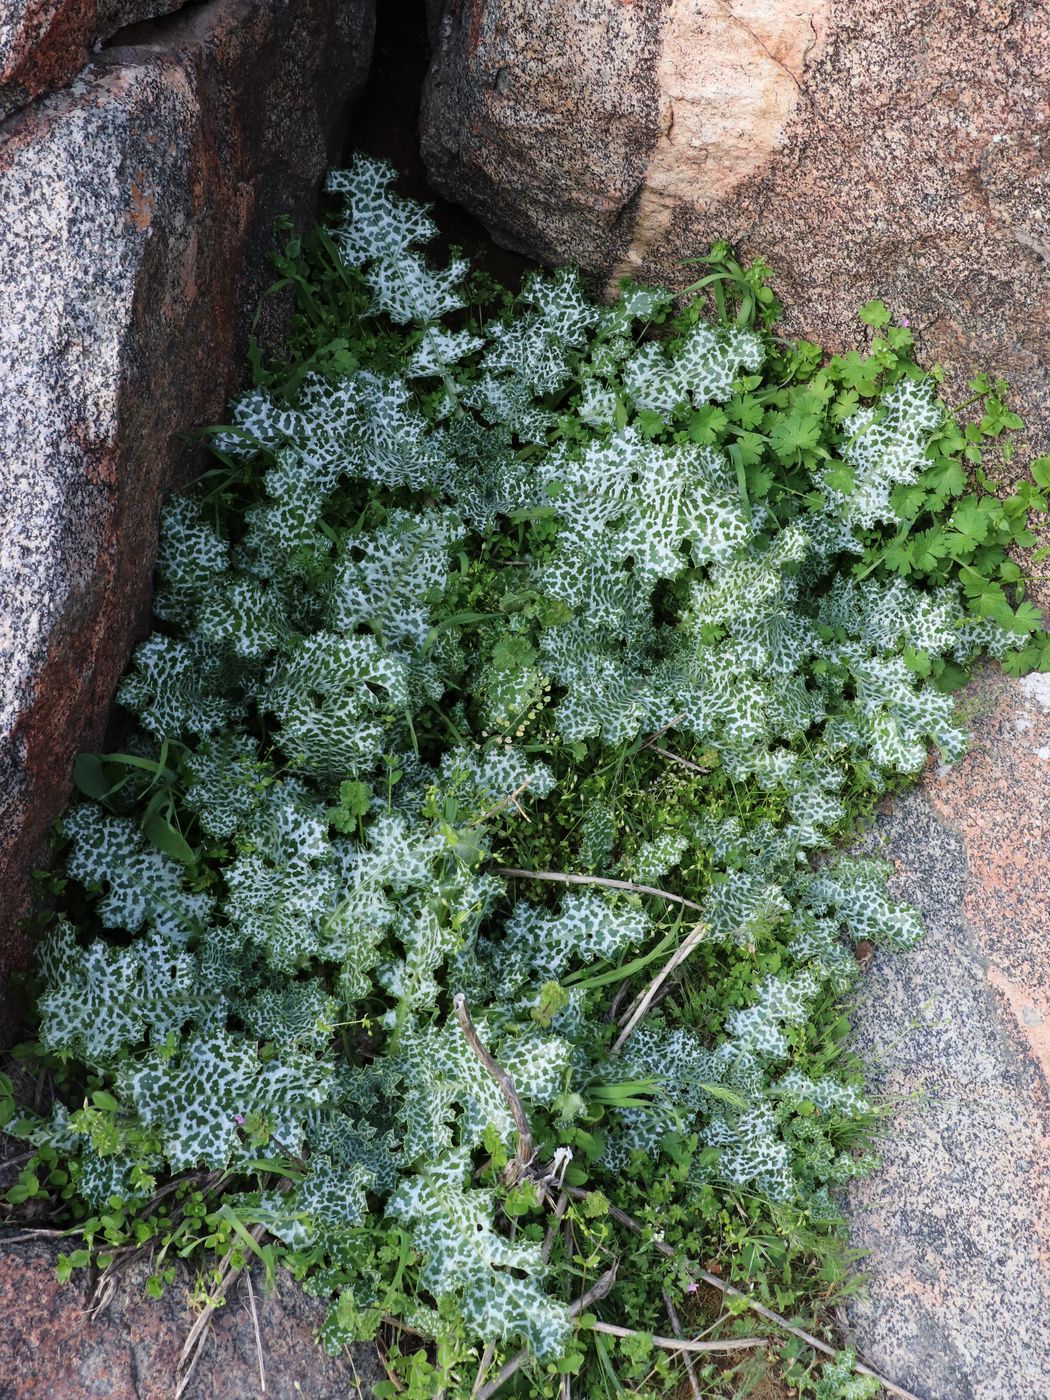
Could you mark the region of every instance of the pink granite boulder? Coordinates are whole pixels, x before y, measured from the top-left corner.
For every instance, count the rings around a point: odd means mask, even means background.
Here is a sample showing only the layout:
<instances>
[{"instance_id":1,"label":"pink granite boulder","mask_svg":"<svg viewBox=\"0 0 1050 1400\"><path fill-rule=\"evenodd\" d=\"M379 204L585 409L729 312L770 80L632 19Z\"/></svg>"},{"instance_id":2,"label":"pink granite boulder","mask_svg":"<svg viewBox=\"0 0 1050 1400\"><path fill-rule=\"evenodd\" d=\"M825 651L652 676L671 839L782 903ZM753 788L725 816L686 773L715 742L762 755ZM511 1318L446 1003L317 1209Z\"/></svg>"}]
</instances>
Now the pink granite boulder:
<instances>
[{"instance_id":1,"label":"pink granite boulder","mask_svg":"<svg viewBox=\"0 0 1050 1400\"><path fill-rule=\"evenodd\" d=\"M904 955L876 954L865 979L855 1020L858 1046L873 1071L873 1088L888 1096L894 1112L882 1142L883 1170L851 1187L848 1201L854 1245L866 1252L867 1291L848 1304L852 1333L869 1363L926 1400L1020 1400L1044 1394L1050 1369L1050 1177L1047 1145L1050 1141L1050 867L1046 853L1050 787L1050 676L1034 675L1017 681L989 666L964 694L964 714L974 733L968 755L951 768L932 761L920 788L897 800L880 817L870 847L896 865L895 893L919 907L928 926L925 940Z\"/></svg>"},{"instance_id":2,"label":"pink granite boulder","mask_svg":"<svg viewBox=\"0 0 1050 1400\"><path fill-rule=\"evenodd\" d=\"M37 96L67 84L87 62L90 51L125 25L169 13L180 8L187 0L6 0L0 14L0 119Z\"/></svg>"},{"instance_id":3,"label":"pink granite boulder","mask_svg":"<svg viewBox=\"0 0 1050 1400\"><path fill-rule=\"evenodd\" d=\"M148 1262L144 1256L123 1273L110 1303L98 1315L89 1315L93 1281L80 1270L69 1284L60 1286L55 1273L60 1246L41 1241L10 1245L0 1240L0 1304L5 1322L0 1331L0 1395L19 1400L172 1400L181 1349L197 1315L191 1303L189 1271L185 1269L158 1301L147 1296ZM382 1375L374 1347L359 1345L336 1359L327 1355L314 1338L328 1307L323 1300L309 1298L282 1272L268 1293L261 1270L255 1272L250 1290L242 1274L217 1313L183 1400L349 1400L367 1400Z\"/></svg>"},{"instance_id":4,"label":"pink granite boulder","mask_svg":"<svg viewBox=\"0 0 1050 1400\"><path fill-rule=\"evenodd\" d=\"M211 0L136 33L133 45L106 49L69 87L37 101L0 126L0 676L0 981L27 956L16 922L27 906L31 871L46 855L46 832L68 799L74 755L99 744L118 677L146 619L159 504L166 491L200 471L204 456L184 435L221 418L242 363L247 329L271 273L266 262L275 217L288 212L302 220L313 210L321 177L344 133L346 107L363 85L371 49L374 17L368 0Z\"/></svg>"}]
</instances>

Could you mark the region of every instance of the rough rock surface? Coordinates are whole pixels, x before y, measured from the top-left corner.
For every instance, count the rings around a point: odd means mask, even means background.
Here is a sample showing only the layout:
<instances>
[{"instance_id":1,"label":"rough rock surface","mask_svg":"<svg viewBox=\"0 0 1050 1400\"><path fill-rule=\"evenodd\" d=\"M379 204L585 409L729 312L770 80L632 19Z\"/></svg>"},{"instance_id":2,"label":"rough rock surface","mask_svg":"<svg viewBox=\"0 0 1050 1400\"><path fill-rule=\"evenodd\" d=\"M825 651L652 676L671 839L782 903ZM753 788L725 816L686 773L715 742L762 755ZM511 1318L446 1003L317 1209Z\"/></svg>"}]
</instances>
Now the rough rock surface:
<instances>
[{"instance_id":1,"label":"rough rock surface","mask_svg":"<svg viewBox=\"0 0 1050 1400\"><path fill-rule=\"evenodd\" d=\"M884 1145L884 1170L852 1188L849 1205L855 1245L868 1251L869 1293L849 1309L854 1338L866 1361L927 1400L1021 1400L1045 1394L1050 1373L1050 974L1050 863L1046 855L1050 801L1050 676L1011 680L990 668L971 687L966 700L974 735L969 754L953 768L931 765L923 784L880 819L873 846L897 865L896 892L919 907L927 920L928 938L908 955L876 956L868 973L857 1019L858 1047L877 1068L877 1087L898 1102Z\"/></svg>"},{"instance_id":2,"label":"rough rock surface","mask_svg":"<svg viewBox=\"0 0 1050 1400\"><path fill-rule=\"evenodd\" d=\"M422 148L431 181L443 195L479 216L498 242L549 263L574 262L596 270L626 235L623 215L645 175L649 153L659 137L660 103L654 75L659 60L662 4L575 4L568 0L538 6L529 0L465 1L449 4L438 26L438 43L424 90L421 130Z\"/></svg>"},{"instance_id":3,"label":"rough rock surface","mask_svg":"<svg viewBox=\"0 0 1050 1400\"><path fill-rule=\"evenodd\" d=\"M45 833L68 797L74 755L99 744L112 693L145 614L159 505L165 490L199 471L202 457L182 434L222 418L258 297L273 276L265 262L275 216L309 211L348 103L363 81L371 49L373 17L369 0L213 0L137 32L134 46L103 50L70 87L39 100L0 126L0 724L0 978L25 955L13 925L26 904L28 873L43 855Z\"/></svg>"},{"instance_id":4,"label":"rough rock surface","mask_svg":"<svg viewBox=\"0 0 1050 1400\"><path fill-rule=\"evenodd\" d=\"M143 1263L130 1267L108 1307L93 1320L85 1312L89 1289L81 1276L63 1287L54 1276L58 1247L43 1243L4 1245L0 1237L0 1307L5 1321L0 1333L0 1400L171 1400L179 1354L194 1320L185 1278L170 1287L159 1301L144 1295L148 1269ZM369 1400L374 1382L383 1378L373 1349L361 1346L339 1358L328 1357L313 1338L325 1314L325 1303L307 1297L283 1274L268 1297L261 1272L252 1281L266 1389L260 1382L259 1356L248 1291L243 1276L217 1314L184 1400L253 1400L264 1393L268 1400Z\"/></svg>"},{"instance_id":5,"label":"rough rock surface","mask_svg":"<svg viewBox=\"0 0 1050 1400\"><path fill-rule=\"evenodd\" d=\"M446 0L421 112L424 155L435 187L483 218L498 241L551 263L576 262L607 283L626 273L682 285L696 275L679 261L703 253L711 240L724 237L773 264L793 329L838 350L857 340L856 307L880 295L919 331L922 352L965 377L985 366L1008 376L1044 440L1050 440L1050 383L1042 368L1050 354L1050 9L1040 0L961 0L935 4L879 0L591 0L584 6L572 0Z\"/></svg>"},{"instance_id":6,"label":"rough rock surface","mask_svg":"<svg viewBox=\"0 0 1050 1400\"><path fill-rule=\"evenodd\" d=\"M87 62L89 50L127 24L148 19L179 9L187 0L6 0L0 12L0 119L38 95L67 84Z\"/></svg>"}]
</instances>

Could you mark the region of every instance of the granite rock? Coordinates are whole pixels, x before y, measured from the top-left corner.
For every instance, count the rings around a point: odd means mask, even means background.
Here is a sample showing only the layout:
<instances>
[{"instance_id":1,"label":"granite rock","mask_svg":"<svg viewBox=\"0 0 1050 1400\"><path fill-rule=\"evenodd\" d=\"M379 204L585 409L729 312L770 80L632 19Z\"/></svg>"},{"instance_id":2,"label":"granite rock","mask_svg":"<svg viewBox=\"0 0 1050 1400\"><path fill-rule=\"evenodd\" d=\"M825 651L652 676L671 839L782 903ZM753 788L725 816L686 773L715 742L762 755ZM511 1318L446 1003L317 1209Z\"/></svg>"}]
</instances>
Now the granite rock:
<instances>
[{"instance_id":1,"label":"granite rock","mask_svg":"<svg viewBox=\"0 0 1050 1400\"><path fill-rule=\"evenodd\" d=\"M1050 354L1050 142L1050 9L1039 0L953 0L952 4L880 0L595 0L583 6L569 0L445 0L421 113L423 153L436 188L483 219L498 242L552 264L575 262L610 288L624 273L681 286L697 274L682 263L721 237L773 264L790 329L837 350L858 342L857 306L881 296L919 332L920 352L961 382L981 368L1007 375L1044 445L1050 438L1050 383L1042 368Z\"/></svg>"},{"instance_id":2,"label":"granite rock","mask_svg":"<svg viewBox=\"0 0 1050 1400\"><path fill-rule=\"evenodd\" d=\"M198 473L206 459L185 434L223 417L259 295L273 278L265 259L277 215L308 216L334 142L342 137L346 105L363 83L372 44L373 16L369 0L211 0L135 33L135 44L102 51L70 87L39 100L0 126L0 548L0 980L26 956L14 924L26 906L30 871L46 853L46 832L69 796L74 755L99 744L117 680L145 623L159 506L165 491Z\"/></svg>"},{"instance_id":3,"label":"granite rock","mask_svg":"<svg viewBox=\"0 0 1050 1400\"><path fill-rule=\"evenodd\" d=\"M163 15L180 8L187 0L6 0L0 12L0 119L37 96L67 84L88 61L89 52L125 25Z\"/></svg>"},{"instance_id":4,"label":"granite rock","mask_svg":"<svg viewBox=\"0 0 1050 1400\"><path fill-rule=\"evenodd\" d=\"M659 60L662 4L576 3L560 0L539 7L528 0L464 1L447 5L436 27L437 42L424 90L421 124L422 152L433 187L480 218L497 242L551 264L574 262L591 270L599 268L626 236L625 212L645 175L650 151L659 137L660 103L654 75Z\"/></svg>"},{"instance_id":5,"label":"granite rock","mask_svg":"<svg viewBox=\"0 0 1050 1400\"><path fill-rule=\"evenodd\" d=\"M1045 1394L1050 1368L1050 1096L1050 863L1046 855L1050 786L1050 677L1011 680L991 667L974 682L962 704L974 731L969 753L953 768L931 763L922 785L881 817L869 846L896 864L895 892L921 909L929 931L924 941L906 955L876 955L868 970L856 1018L857 1048L876 1069L874 1087L895 1105L883 1142L883 1170L850 1189L848 1208L854 1245L867 1251L868 1291L848 1309L852 1338L870 1365L928 1400L1021 1400Z\"/></svg>"},{"instance_id":6,"label":"granite rock","mask_svg":"<svg viewBox=\"0 0 1050 1400\"><path fill-rule=\"evenodd\" d=\"M0 1332L0 1400L171 1400L179 1354L195 1318L185 1272L155 1301L144 1293L149 1270L145 1262L134 1263L123 1275L109 1305L96 1316L89 1316L90 1287L81 1270L67 1286L58 1283L55 1270L59 1246L42 1242L7 1245L0 1237L0 1304L5 1322ZM252 1276L251 1295L244 1274L234 1285L215 1319L183 1400L303 1400L369 1400L374 1382L382 1378L374 1348L359 1346L337 1358L329 1357L314 1339L327 1307L323 1301L306 1297L288 1275L280 1273L268 1294L260 1270ZM251 1309L253 1299L259 1327L258 1346ZM260 1378L260 1350L265 1387Z\"/></svg>"}]
</instances>

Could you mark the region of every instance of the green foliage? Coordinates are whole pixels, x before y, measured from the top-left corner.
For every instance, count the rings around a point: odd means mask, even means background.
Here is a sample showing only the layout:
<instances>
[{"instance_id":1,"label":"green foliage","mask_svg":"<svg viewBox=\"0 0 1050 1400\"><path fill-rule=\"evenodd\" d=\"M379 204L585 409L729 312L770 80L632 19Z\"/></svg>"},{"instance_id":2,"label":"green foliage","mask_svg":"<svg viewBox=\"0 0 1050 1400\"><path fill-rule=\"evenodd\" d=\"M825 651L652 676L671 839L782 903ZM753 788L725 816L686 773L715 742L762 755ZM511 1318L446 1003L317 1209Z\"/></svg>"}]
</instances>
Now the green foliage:
<instances>
[{"instance_id":1,"label":"green foliage","mask_svg":"<svg viewBox=\"0 0 1050 1400\"><path fill-rule=\"evenodd\" d=\"M662 1297L708 1257L774 1307L807 1313L849 1270L834 1188L871 1166L872 1106L844 1044L843 1000L859 973L850 940L907 948L921 935L917 915L889 899L884 867L843 856L812 862L921 767L932 744L951 760L965 744L949 693L982 651L1021 671L1049 655L1015 557L1050 479L1044 460L1011 497L995 496L979 462L1017 424L997 386L974 381L981 418L960 426L910 357L911 335L873 301L868 350L833 357L771 336L777 308L762 265L746 269L718 247L687 298L627 284L613 306L592 303L573 271L531 276L517 300L471 276L462 260L435 271L418 248L435 231L426 210L393 194L389 168L363 158L330 180L336 211L310 247L289 243L280 266L299 308L287 363L265 367L212 440L219 464L195 494L165 507L154 631L138 650L119 697L139 723L126 753L79 761L80 803L63 819L66 911L42 945L39 1048L61 1091L53 1110L6 1120L36 1151L9 1202L50 1195L87 1242L62 1263L65 1275L109 1245L152 1241L160 1292L170 1258L249 1249L248 1225L267 1226L266 1264L280 1260L333 1305L321 1336L333 1351L395 1317L407 1330L388 1358L403 1395L468 1395L486 1342L497 1364L523 1344L533 1358L506 1393L554 1395L560 1373L583 1373L582 1394L662 1394L679 1366L640 1335L619 1343L570 1320L568 1305L614 1257L631 1260L601 1310L643 1335L662 1328ZM510 1180L519 1134L507 1100L464 1036L451 1000L463 993L482 1041L515 1084L530 1120L537 1169L586 1191L544 1253L547 1210L532 1177ZM705 933L661 1002L611 1054L632 1002L690 932L698 908ZM817 1385L867 1394L846 1360ZM578 875L581 889L506 874L506 869ZM641 1222L642 1239L625 1236L611 1205Z\"/></svg>"}]
</instances>

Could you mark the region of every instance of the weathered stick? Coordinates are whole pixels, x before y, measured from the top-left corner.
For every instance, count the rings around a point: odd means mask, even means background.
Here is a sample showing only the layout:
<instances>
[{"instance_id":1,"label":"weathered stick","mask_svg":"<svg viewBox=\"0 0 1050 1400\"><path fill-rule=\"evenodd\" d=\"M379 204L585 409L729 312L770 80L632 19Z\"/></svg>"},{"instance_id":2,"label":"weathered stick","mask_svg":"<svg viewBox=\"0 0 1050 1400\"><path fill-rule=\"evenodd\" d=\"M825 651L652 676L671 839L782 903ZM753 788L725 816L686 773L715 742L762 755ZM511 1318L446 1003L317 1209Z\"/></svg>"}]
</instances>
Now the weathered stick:
<instances>
[{"instance_id":1,"label":"weathered stick","mask_svg":"<svg viewBox=\"0 0 1050 1400\"><path fill-rule=\"evenodd\" d=\"M453 999L453 1006L456 1017L464 1036L473 1052L495 1081L509 1106L518 1135L518 1143L515 1155L505 1170L505 1179L518 1180L532 1158L532 1137L530 1124L512 1080L502 1068L482 1041L471 1019L464 994L458 992Z\"/></svg>"},{"instance_id":2,"label":"weathered stick","mask_svg":"<svg viewBox=\"0 0 1050 1400\"><path fill-rule=\"evenodd\" d=\"M508 805L512 803L527 822L529 819L520 805L517 801L518 796L530 786L532 779L526 779L523 783L480 816L477 820L478 825Z\"/></svg>"},{"instance_id":3,"label":"weathered stick","mask_svg":"<svg viewBox=\"0 0 1050 1400\"><path fill-rule=\"evenodd\" d=\"M221 1306L226 1293L245 1266L230 1268L230 1261L237 1246L233 1246L224 1258L220 1266L221 1278L189 1332L178 1361L176 1376L175 1400L179 1400L186 1391L203 1350L215 1311ZM266 1232L266 1227L260 1224L253 1227L249 1233L257 1243Z\"/></svg>"},{"instance_id":4,"label":"weathered stick","mask_svg":"<svg viewBox=\"0 0 1050 1400\"><path fill-rule=\"evenodd\" d=\"M668 1291L665 1287L661 1292L673 1333L678 1337L682 1336L682 1327L672 1299ZM684 1363L694 1400L702 1400L702 1393L696 1376L695 1367L691 1356L687 1351L683 1357Z\"/></svg>"},{"instance_id":5,"label":"weathered stick","mask_svg":"<svg viewBox=\"0 0 1050 1400\"><path fill-rule=\"evenodd\" d=\"M250 1310L253 1326L260 1383L260 1392L263 1396L267 1393L266 1374L259 1321L256 1307L250 1267L245 1273L249 1298Z\"/></svg>"},{"instance_id":6,"label":"weathered stick","mask_svg":"<svg viewBox=\"0 0 1050 1400\"><path fill-rule=\"evenodd\" d=\"M769 1346L771 1339L767 1337L749 1338L732 1338L710 1341L696 1341L646 1334L653 1345L665 1350L693 1353L715 1353ZM621 1338L644 1335L635 1330L597 1320L592 1325L593 1331Z\"/></svg>"},{"instance_id":7,"label":"weathered stick","mask_svg":"<svg viewBox=\"0 0 1050 1400\"><path fill-rule=\"evenodd\" d=\"M671 762L702 775L710 774L711 769L703 766L672 751L656 744L652 745L654 752Z\"/></svg>"},{"instance_id":8,"label":"weathered stick","mask_svg":"<svg viewBox=\"0 0 1050 1400\"><path fill-rule=\"evenodd\" d=\"M560 1225L563 1216L567 1207L569 1198L567 1192L563 1189L553 1209L553 1219L546 1233L541 1246L541 1256L544 1263L548 1262Z\"/></svg>"},{"instance_id":9,"label":"weathered stick","mask_svg":"<svg viewBox=\"0 0 1050 1400\"><path fill-rule=\"evenodd\" d=\"M655 741L662 737L683 720L686 716L686 711L675 717L661 728L649 735L641 746L644 749L655 745Z\"/></svg>"},{"instance_id":10,"label":"weathered stick","mask_svg":"<svg viewBox=\"0 0 1050 1400\"><path fill-rule=\"evenodd\" d=\"M611 1048L610 1054L613 1058L618 1055L624 1044L644 1016L660 988L666 980L688 957L708 931L707 925L697 924L691 931L661 970L657 973L641 996L635 1002L619 1035Z\"/></svg>"},{"instance_id":11,"label":"weathered stick","mask_svg":"<svg viewBox=\"0 0 1050 1400\"><path fill-rule=\"evenodd\" d=\"M525 879L584 886L591 885L654 896L702 914L704 911L701 906L681 896L650 886L609 878L551 871L533 871L509 867L499 867L493 872L506 878Z\"/></svg>"},{"instance_id":12,"label":"weathered stick","mask_svg":"<svg viewBox=\"0 0 1050 1400\"><path fill-rule=\"evenodd\" d=\"M493 1359L496 1345L490 1341L486 1343L481 1357L477 1374L471 1392L472 1400L477 1397Z\"/></svg>"},{"instance_id":13,"label":"weathered stick","mask_svg":"<svg viewBox=\"0 0 1050 1400\"><path fill-rule=\"evenodd\" d=\"M55 1228L37 1227L10 1234L0 1229L0 1246L18 1244L37 1238L43 1237L60 1238L74 1233L73 1227L67 1228Z\"/></svg>"}]
</instances>

